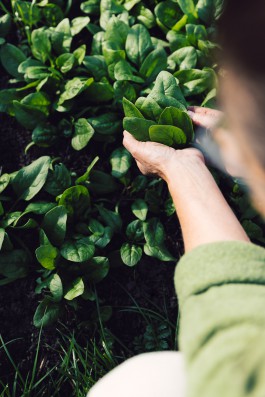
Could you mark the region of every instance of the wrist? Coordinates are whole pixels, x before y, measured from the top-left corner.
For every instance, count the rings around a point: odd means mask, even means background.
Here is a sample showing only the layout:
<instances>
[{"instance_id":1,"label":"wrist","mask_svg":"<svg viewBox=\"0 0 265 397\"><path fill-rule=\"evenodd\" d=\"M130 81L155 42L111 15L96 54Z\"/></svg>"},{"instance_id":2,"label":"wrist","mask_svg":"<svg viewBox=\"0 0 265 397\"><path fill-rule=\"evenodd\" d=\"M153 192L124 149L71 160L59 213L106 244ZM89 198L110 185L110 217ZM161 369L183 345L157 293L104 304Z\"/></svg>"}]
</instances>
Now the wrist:
<instances>
[{"instance_id":1,"label":"wrist","mask_svg":"<svg viewBox=\"0 0 265 397\"><path fill-rule=\"evenodd\" d=\"M169 186L178 184L181 188L180 178L184 182L192 181L196 176L200 177L206 171L208 175L208 171L209 172L205 164L204 158L201 152L196 149L187 149L183 150L176 150L174 154L164 165L163 169L161 173L163 178Z\"/></svg>"}]
</instances>

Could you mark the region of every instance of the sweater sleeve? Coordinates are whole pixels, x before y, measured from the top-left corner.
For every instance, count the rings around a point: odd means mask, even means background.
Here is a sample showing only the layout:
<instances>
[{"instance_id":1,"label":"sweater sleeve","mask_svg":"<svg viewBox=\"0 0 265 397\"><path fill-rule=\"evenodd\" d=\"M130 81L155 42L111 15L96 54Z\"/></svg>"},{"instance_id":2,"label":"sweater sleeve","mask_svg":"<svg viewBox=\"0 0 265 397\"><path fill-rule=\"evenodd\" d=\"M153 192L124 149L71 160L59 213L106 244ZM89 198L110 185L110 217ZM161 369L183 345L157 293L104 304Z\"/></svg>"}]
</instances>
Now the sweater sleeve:
<instances>
[{"instance_id":1,"label":"sweater sleeve","mask_svg":"<svg viewBox=\"0 0 265 397\"><path fill-rule=\"evenodd\" d=\"M183 257L177 266L175 276L175 282L180 308L180 323L179 336L180 348L185 354L188 372L188 397L260 397L265 395L265 250L250 243L240 242L219 242L198 247Z\"/></svg>"}]
</instances>

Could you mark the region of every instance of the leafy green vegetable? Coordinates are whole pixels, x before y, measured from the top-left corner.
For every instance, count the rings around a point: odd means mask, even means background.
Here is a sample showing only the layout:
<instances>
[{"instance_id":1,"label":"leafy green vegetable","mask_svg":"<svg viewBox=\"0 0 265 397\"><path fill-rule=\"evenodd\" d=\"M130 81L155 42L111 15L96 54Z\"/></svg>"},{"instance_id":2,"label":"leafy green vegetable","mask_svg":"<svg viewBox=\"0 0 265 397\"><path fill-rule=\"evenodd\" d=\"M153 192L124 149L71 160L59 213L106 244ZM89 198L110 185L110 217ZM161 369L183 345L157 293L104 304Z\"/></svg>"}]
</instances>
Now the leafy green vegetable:
<instances>
[{"instance_id":1,"label":"leafy green vegetable","mask_svg":"<svg viewBox=\"0 0 265 397\"><path fill-rule=\"evenodd\" d=\"M0 111L14 117L23 127L32 132L32 140L26 148L27 157L33 158L32 163L8 175L5 162L0 180L0 285L4 285L28 274L29 268L38 272L38 293L45 287L45 296L35 312L34 323L38 327L51 324L63 313L63 305L78 307L77 299L95 300L96 296L92 285L104 279L113 266L117 267L123 264L132 268L146 259L146 255L160 261L175 261L174 257L167 248L168 220L175 212L174 205L161 180L148 178L139 174L131 155L122 145L122 126L139 140L159 142L177 148L189 147L194 138L193 126L187 112L187 105L216 106L215 68L212 53L216 49L214 21L220 14L222 0L167 0L163 1L119 0L89 0L80 2L80 8L72 1L30 1L17 0L0 15L0 62L4 73L4 89L0 90ZM241 219L249 234L263 244L263 232L255 215L242 204L243 199L233 192L233 199L240 208L239 213L248 214ZM106 319L111 315L110 307L99 308Z\"/></svg>"},{"instance_id":2,"label":"leafy green vegetable","mask_svg":"<svg viewBox=\"0 0 265 397\"><path fill-rule=\"evenodd\" d=\"M75 150L80 150L84 148L88 143L94 135L94 131L93 127L89 124L87 120L83 118L81 118L76 121L75 126L75 131L72 140L72 145Z\"/></svg>"},{"instance_id":3,"label":"leafy green vegetable","mask_svg":"<svg viewBox=\"0 0 265 397\"><path fill-rule=\"evenodd\" d=\"M63 243L60 251L62 256L66 259L72 262L84 262L92 258L93 254L94 256L95 249L94 245L90 242L89 238L85 237L82 237L75 240L67 240Z\"/></svg>"},{"instance_id":4,"label":"leafy green vegetable","mask_svg":"<svg viewBox=\"0 0 265 397\"><path fill-rule=\"evenodd\" d=\"M142 256L142 248L134 244L124 243L122 247L121 248L121 257L124 264L131 267L135 266L140 260Z\"/></svg>"},{"instance_id":5,"label":"leafy green vegetable","mask_svg":"<svg viewBox=\"0 0 265 397\"><path fill-rule=\"evenodd\" d=\"M12 182L13 188L18 198L23 199L27 201L33 198L41 189L45 183L48 173L49 168L51 163L51 159L47 156L43 156L29 165L21 169L16 175Z\"/></svg>"}]
</instances>

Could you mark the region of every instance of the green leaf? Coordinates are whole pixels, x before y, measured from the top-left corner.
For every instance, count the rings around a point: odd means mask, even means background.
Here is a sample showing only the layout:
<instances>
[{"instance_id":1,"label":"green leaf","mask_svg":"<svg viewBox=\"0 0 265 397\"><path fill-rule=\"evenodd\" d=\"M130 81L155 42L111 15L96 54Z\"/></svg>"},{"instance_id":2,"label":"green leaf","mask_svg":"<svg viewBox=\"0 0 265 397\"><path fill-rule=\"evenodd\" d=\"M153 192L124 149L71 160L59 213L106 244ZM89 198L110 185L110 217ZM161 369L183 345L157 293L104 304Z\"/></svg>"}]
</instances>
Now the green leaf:
<instances>
[{"instance_id":1,"label":"green leaf","mask_svg":"<svg viewBox=\"0 0 265 397\"><path fill-rule=\"evenodd\" d=\"M131 81L137 83L144 83L144 81L141 77L133 75L133 71L129 63L124 60L120 60L119 62L115 64L114 69L114 78L118 81Z\"/></svg>"},{"instance_id":2,"label":"green leaf","mask_svg":"<svg viewBox=\"0 0 265 397\"><path fill-rule=\"evenodd\" d=\"M48 3L47 5L46 3L42 9L42 13L44 16L46 20L46 24L49 26L53 26L54 27L63 19L64 15L63 10L61 9L59 5L51 3L51 4ZM47 0L43 0L45 1Z\"/></svg>"},{"instance_id":3,"label":"green leaf","mask_svg":"<svg viewBox=\"0 0 265 397\"><path fill-rule=\"evenodd\" d=\"M58 274L54 274L51 279L49 285L50 291L53 297L53 299L55 302L59 302L62 300L63 294L63 287L61 279L59 275Z\"/></svg>"},{"instance_id":4,"label":"green leaf","mask_svg":"<svg viewBox=\"0 0 265 397\"><path fill-rule=\"evenodd\" d=\"M143 5L139 4L135 9L137 14L137 20L141 23L148 29L149 29L153 28L156 24L155 18L153 13L151 10L147 8Z\"/></svg>"},{"instance_id":5,"label":"green leaf","mask_svg":"<svg viewBox=\"0 0 265 397\"><path fill-rule=\"evenodd\" d=\"M0 37L4 37L8 34L11 27L11 24L12 20L10 14L5 14L0 17Z\"/></svg>"},{"instance_id":6,"label":"green leaf","mask_svg":"<svg viewBox=\"0 0 265 397\"><path fill-rule=\"evenodd\" d=\"M125 98L133 102L135 102L136 98L136 91L134 87L131 82L125 81L115 81L113 86L114 90L114 94L115 100L117 103L121 103L123 99L124 98Z\"/></svg>"},{"instance_id":7,"label":"green leaf","mask_svg":"<svg viewBox=\"0 0 265 397\"><path fill-rule=\"evenodd\" d=\"M31 213L31 212L38 215L42 215L46 213L56 206L56 203L52 203L43 201L39 201L37 202L33 202L28 205L25 210L24 214L27 213Z\"/></svg>"},{"instance_id":8,"label":"green leaf","mask_svg":"<svg viewBox=\"0 0 265 397\"><path fill-rule=\"evenodd\" d=\"M62 73L66 73L70 71L75 66L76 62L76 58L74 54L66 53L60 55L59 56L56 60L56 65L60 70Z\"/></svg>"},{"instance_id":9,"label":"green leaf","mask_svg":"<svg viewBox=\"0 0 265 397\"><path fill-rule=\"evenodd\" d=\"M157 124L154 121L141 118L131 117L125 117L123 120L123 128L127 131L131 133L137 140L145 142L150 140L149 133L149 128Z\"/></svg>"},{"instance_id":10,"label":"green leaf","mask_svg":"<svg viewBox=\"0 0 265 397\"><path fill-rule=\"evenodd\" d=\"M88 121L92 126L97 134L106 135L110 135L115 134L120 132L122 126L120 117L117 113L113 113L107 112L106 113L99 116L93 117L88 118Z\"/></svg>"},{"instance_id":11,"label":"green leaf","mask_svg":"<svg viewBox=\"0 0 265 397\"><path fill-rule=\"evenodd\" d=\"M101 206L97 206L97 208L102 219L104 223L108 226L115 232L120 232L122 225L122 220L119 214L116 212L111 211Z\"/></svg>"},{"instance_id":12,"label":"green leaf","mask_svg":"<svg viewBox=\"0 0 265 397\"><path fill-rule=\"evenodd\" d=\"M34 325L38 328L48 326L52 324L57 320L59 316L61 311L61 307L59 303L58 302L54 302L50 297L46 297L38 306L34 315L33 321Z\"/></svg>"},{"instance_id":13,"label":"green leaf","mask_svg":"<svg viewBox=\"0 0 265 397\"><path fill-rule=\"evenodd\" d=\"M91 282L97 283L101 281L108 275L109 271L109 267L110 267L108 258L98 256L100 257L95 257L90 260L88 265L87 268L86 275Z\"/></svg>"},{"instance_id":14,"label":"green leaf","mask_svg":"<svg viewBox=\"0 0 265 397\"><path fill-rule=\"evenodd\" d=\"M17 91L16 89L9 88L11 89L4 89L0 90L0 112L5 112L10 115L14 116L14 110L13 101L18 101L22 99L23 95L21 91Z\"/></svg>"},{"instance_id":15,"label":"green leaf","mask_svg":"<svg viewBox=\"0 0 265 397\"><path fill-rule=\"evenodd\" d=\"M8 174L4 174L0 176L0 193L1 193L5 190L8 185L10 181L10 176Z\"/></svg>"},{"instance_id":16,"label":"green leaf","mask_svg":"<svg viewBox=\"0 0 265 397\"><path fill-rule=\"evenodd\" d=\"M141 65L140 70L140 74L148 78L148 81L153 81L161 71L166 69L167 67L167 55L164 49L159 47L150 53L149 54L145 59Z\"/></svg>"},{"instance_id":17,"label":"green leaf","mask_svg":"<svg viewBox=\"0 0 265 397\"><path fill-rule=\"evenodd\" d=\"M155 100L150 97L145 98L143 97L139 97L136 102L135 104L146 118L151 120L158 121L159 117L163 110L158 104Z\"/></svg>"},{"instance_id":18,"label":"green leaf","mask_svg":"<svg viewBox=\"0 0 265 397\"><path fill-rule=\"evenodd\" d=\"M71 22L71 26L70 31L71 29L71 35L74 36L81 32L88 24L90 22L90 18L86 16L80 16L82 17L77 17L72 20Z\"/></svg>"},{"instance_id":19,"label":"green leaf","mask_svg":"<svg viewBox=\"0 0 265 397\"><path fill-rule=\"evenodd\" d=\"M127 23L126 23L120 19L113 17L108 21L107 27L106 25L105 41L112 45L117 49L124 49L127 36L129 31L129 27Z\"/></svg>"},{"instance_id":20,"label":"green leaf","mask_svg":"<svg viewBox=\"0 0 265 397\"><path fill-rule=\"evenodd\" d=\"M195 16L193 17L197 17L197 13L195 8L194 1L192 0L178 0L178 3L180 7L184 14L189 14Z\"/></svg>"},{"instance_id":21,"label":"green leaf","mask_svg":"<svg viewBox=\"0 0 265 397\"><path fill-rule=\"evenodd\" d=\"M26 57L22 51L17 47L11 44L7 43L2 46L0 50L0 56L1 62L6 71L13 76L17 78L21 78L21 74L18 72L18 68L20 64L20 63L26 60Z\"/></svg>"},{"instance_id":22,"label":"green leaf","mask_svg":"<svg viewBox=\"0 0 265 397\"><path fill-rule=\"evenodd\" d=\"M106 78L102 78L102 81L98 82L95 82L86 89L85 94L85 98L87 102L96 103L103 103L111 101L113 99L113 95L114 91L112 86Z\"/></svg>"},{"instance_id":23,"label":"green leaf","mask_svg":"<svg viewBox=\"0 0 265 397\"><path fill-rule=\"evenodd\" d=\"M18 171L18 172L12 182L13 188L16 194L19 198L27 201L32 199L42 188L45 183L48 173L49 168L51 163L51 159L47 156L43 156L36 160L34 162Z\"/></svg>"},{"instance_id":24,"label":"green leaf","mask_svg":"<svg viewBox=\"0 0 265 397\"><path fill-rule=\"evenodd\" d=\"M87 0L89 1L82 2L80 7L83 12L88 14L95 15L99 15L100 13L100 0Z\"/></svg>"},{"instance_id":25,"label":"green leaf","mask_svg":"<svg viewBox=\"0 0 265 397\"><path fill-rule=\"evenodd\" d=\"M41 124L36 126L33 131L32 134L32 141L37 145L41 147L49 147L55 143L58 137L57 127L47 123L45 124Z\"/></svg>"},{"instance_id":26,"label":"green leaf","mask_svg":"<svg viewBox=\"0 0 265 397\"><path fill-rule=\"evenodd\" d=\"M119 189L119 185L117 183L116 179L111 175L102 171L96 170L92 170L90 174L90 177L89 190L95 194L102 195L113 193Z\"/></svg>"},{"instance_id":27,"label":"green leaf","mask_svg":"<svg viewBox=\"0 0 265 397\"><path fill-rule=\"evenodd\" d=\"M185 112L176 108L171 107L167 107L161 114L159 120L159 124L161 124L173 126L177 127L184 131L188 141L192 141L194 133L193 129L193 125L191 120L188 114Z\"/></svg>"},{"instance_id":28,"label":"green leaf","mask_svg":"<svg viewBox=\"0 0 265 397\"><path fill-rule=\"evenodd\" d=\"M142 221L145 221L146 219L147 214L148 210L148 206L144 200L140 199L136 199L133 203L131 207L133 213L136 217Z\"/></svg>"},{"instance_id":29,"label":"green leaf","mask_svg":"<svg viewBox=\"0 0 265 397\"><path fill-rule=\"evenodd\" d=\"M123 105L123 109L126 117L132 117L141 118L145 119L144 118L142 114L133 103L128 100L129 99L123 98L123 102L122 100Z\"/></svg>"},{"instance_id":30,"label":"green leaf","mask_svg":"<svg viewBox=\"0 0 265 397\"><path fill-rule=\"evenodd\" d=\"M101 248L105 248L110 242L113 236L113 229L110 227L108 226L104 228L104 232L102 235L98 235L97 233L94 234L89 237L91 242L97 247Z\"/></svg>"},{"instance_id":31,"label":"green leaf","mask_svg":"<svg viewBox=\"0 0 265 397\"><path fill-rule=\"evenodd\" d=\"M178 145L182 145L186 144L187 140L187 138L183 130L179 128L174 126L164 125L157 125L155 126L151 126L149 130L150 140L154 142L160 143L171 147L177 147Z\"/></svg>"},{"instance_id":32,"label":"green leaf","mask_svg":"<svg viewBox=\"0 0 265 397\"><path fill-rule=\"evenodd\" d=\"M143 229L143 225L142 221L138 220L132 221L134 222L129 223L126 229L126 235L128 238L130 240L134 242L140 241L143 240L144 236Z\"/></svg>"},{"instance_id":33,"label":"green leaf","mask_svg":"<svg viewBox=\"0 0 265 397\"><path fill-rule=\"evenodd\" d=\"M83 237L75 240L66 240L63 244L60 251L62 256L66 259L72 262L84 262L92 258L94 254L95 250L95 246L91 242L89 238L87 237Z\"/></svg>"},{"instance_id":34,"label":"green leaf","mask_svg":"<svg viewBox=\"0 0 265 397\"><path fill-rule=\"evenodd\" d=\"M28 273L28 265L29 259L25 251L21 249L16 249L14 250L5 252L1 252L0 259L0 274L10 280L14 280L25 277Z\"/></svg>"},{"instance_id":35,"label":"green leaf","mask_svg":"<svg viewBox=\"0 0 265 397\"><path fill-rule=\"evenodd\" d=\"M77 217L84 216L84 212L88 210L90 207L90 196L87 188L83 186L80 185L76 185L65 190L59 200L59 205L63 205L66 209L67 213L70 217Z\"/></svg>"},{"instance_id":36,"label":"green leaf","mask_svg":"<svg viewBox=\"0 0 265 397\"><path fill-rule=\"evenodd\" d=\"M59 105L63 104L66 101L74 98L79 95L88 87L93 83L93 78L86 79L82 79L78 77L74 77L73 79L68 81L65 85L64 90L61 94L58 101Z\"/></svg>"},{"instance_id":37,"label":"green leaf","mask_svg":"<svg viewBox=\"0 0 265 397\"><path fill-rule=\"evenodd\" d=\"M173 60L179 67L180 70L187 69L191 69L196 67L197 61L197 53L195 48L190 46L189 47L185 47L181 48L170 55L169 60Z\"/></svg>"},{"instance_id":38,"label":"green leaf","mask_svg":"<svg viewBox=\"0 0 265 397\"><path fill-rule=\"evenodd\" d=\"M223 8L223 5L224 1L222 0L199 0L196 7L200 19L206 23L210 25L214 20L216 18L220 15Z\"/></svg>"},{"instance_id":39,"label":"green leaf","mask_svg":"<svg viewBox=\"0 0 265 397\"><path fill-rule=\"evenodd\" d=\"M57 196L61 194L68 188L71 186L71 177L70 173L63 163L54 165L54 170L49 170L48 176L46 182L44 186L44 188L48 193L52 195Z\"/></svg>"},{"instance_id":40,"label":"green leaf","mask_svg":"<svg viewBox=\"0 0 265 397\"><path fill-rule=\"evenodd\" d=\"M174 261L176 260L164 246L151 246L147 244L145 244L144 247L144 251L146 255L153 257L159 260L167 262L168 261Z\"/></svg>"},{"instance_id":41,"label":"green leaf","mask_svg":"<svg viewBox=\"0 0 265 397\"><path fill-rule=\"evenodd\" d=\"M1 228L0 229L0 251L1 251L5 236L5 229Z\"/></svg>"},{"instance_id":42,"label":"green leaf","mask_svg":"<svg viewBox=\"0 0 265 397\"><path fill-rule=\"evenodd\" d=\"M49 244L50 245L42 245L36 249L35 253L38 261L45 269L51 270L55 269L58 260L59 254L59 253L58 249Z\"/></svg>"},{"instance_id":43,"label":"green leaf","mask_svg":"<svg viewBox=\"0 0 265 397\"><path fill-rule=\"evenodd\" d=\"M115 15L122 13L124 11L124 7L120 4L119 4L117 0L101 0L100 5L100 26L104 29L106 29L108 23L112 16Z\"/></svg>"},{"instance_id":44,"label":"green leaf","mask_svg":"<svg viewBox=\"0 0 265 397\"><path fill-rule=\"evenodd\" d=\"M167 40L168 40L170 44L170 48L171 52L172 53L177 50L184 47L190 46L190 43L188 39L186 34L177 32L172 30L170 30L167 34Z\"/></svg>"},{"instance_id":45,"label":"green leaf","mask_svg":"<svg viewBox=\"0 0 265 397\"><path fill-rule=\"evenodd\" d=\"M142 248L134 244L124 243L121 248L120 252L121 254L121 258L124 264L130 267L132 267L136 265L141 259L142 255Z\"/></svg>"},{"instance_id":46,"label":"green leaf","mask_svg":"<svg viewBox=\"0 0 265 397\"><path fill-rule=\"evenodd\" d=\"M72 40L72 36L71 31L70 22L68 18L65 18L57 25L55 29L50 27L52 45L56 53L59 54L65 53L70 51Z\"/></svg>"},{"instance_id":47,"label":"green leaf","mask_svg":"<svg viewBox=\"0 0 265 397\"><path fill-rule=\"evenodd\" d=\"M180 85L185 96L196 95L200 94L204 92L208 89L212 89L213 87L215 77L213 69L204 68L206 69L200 70L198 69L182 70L175 73L174 76L177 77L180 82Z\"/></svg>"},{"instance_id":48,"label":"green leaf","mask_svg":"<svg viewBox=\"0 0 265 397\"><path fill-rule=\"evenodd\" d=\"M20 17L23 22L24 26L29 25L29 27L36 24L40 21L41 17L41 14L39 9L36 4L32 3L28 1L18 0L17 0L13 3L12 7L14 7L13 11L16 15Z\"/></svg>"},{"instance_id":49,"label":"green leaf","mask_svg":"<svg viewBox=\"0 0 265 397\"><path fill-rule=\"evenodd\" d=\"M82 65L83 62L86 54L86 45L84 44L82 45L76 49L73 53L74 56L78 65Z\"/></svg>"},{"instance_id":50,"label":"green leaf","mask_svg":"<svg viewBox=\"0 0 265 397\"><path fill-rule=\"evenodd\" d=\"M132 163L132 157L130 153L124 148L119 148L115 150L111 154L110 158L110 162L112 167L112 175L117 178L120 178L125 175L128 171Z\"/></svg>"},{"instance_id":51,"label":"green leaf","mask_svg":"<svg viewBox=\"0 0 265 397\"><path fill-rule=\"evenodd\" d=\"M127 56L129 60L138 66L140 66L148 54L153 50L153 46L150 35L147 29L143 25L137 24L132 27L129 31L126 41L126 46L125 44L126 52Z\"/></svg>"},{"instance_id":52,"label":"green leaf","mask_svg":"<svg viewBox=\"0 0 265 397\"><path fill-rule=\"evenodd\" d=\"M181 25L178 26L178 24L181 19L183 15L183 14L180 8L176 2L168 0L159 3L155 8L155 13L157 20L158 25L166 32L171 29L173 30L178 29L178 30L183 26Z\"/></svg>"},{"instance_id":53,"label":"green leaf","mask_svg":"<svg viewBox=\"0 0 265 397\"><path fill-rule=\"evenodd\" d=\"M86 172L78 178L76 179L75 183L78 184L82 184L88 181L90 174L97 162L98 162L99 158L98 155L90 164L87 168Z\"/></svg>"},{"instance_id":54,"label":"green leaf","mask_svg":"<svg viewBox=\"0 0 265 397\"><path fill-rule=\"evenodd\" d=\"M170 98L173 103L176 103L176 107L178 107L179 102L185 106L186 106L186 101L179 86L178 87L177 81L174 76L172 76L169 72L163 71L159 73L159 74L155 82L155 84L149 96L155 100L156 100L158 104L162 107L170 106Z\"/></svg>"},{"instance_id":55,"label":"green leaf","mask_svg":"<svg viewBox=\"0 0 265 397\"><path fill-rule=\"evenodd\" d=\"M66 232L67 213L65 207L63 206L57 206L46 213L45 218L44 216L42 227L48 238L51 243L56 246L60 246L64 240Z\"/></svg>"},{"instance_id":56,"label":"green leaf","mask_svg":"<svg viewBox=\"0 0 265 397\"><path fill-rule=\"evenodd\" d=\"M21 100L21 102L13 101L14 110L15 116L20 123L26 128L30 129L34 129L38 125L45 121L49 114L49 110L51 102L49 98L46 93L37 92L28 95Z\"/></svg>"},{"instance_id":57,"label":"green leaf","mask_svg":"<svg viewBox=\"0 0 265 397\"><path fill-rule=\"evenodd\" d=\"M40 61L45 64L47 60L51 59L51 44L49 32L46 28L42 27L43 28L36 29L32 32L31 36L32 48L31 46L33 56Z\"/></svg>"},{"instance_id":58,"label":"green leaf","mask_svg":"<svg viewBox=\"0 0 265 397\"><path fill-rule=\"evenodd\" d=\"M71 143L72 141L72 147L76 150L80 150L87 146L88 142L90 141L94 134L94 130L92 126L88 122L85 118L79 118L75 123L75 129L73 137Z\"/></svg>"},{"instance_id":59,"label":"green leaf","mask_svg":"<svg viewBox=\"0 0 265 397\"><path fill-rule=\"evenodd\" d=\"M84 288L84 283L81 277L79 277L73 281L71 286L67 292L64 297L65 299L70 301L74 299L79 296L81 296L84 292L85 286Z\"/></svg>"},{"instance_id":60,"label":"green leaf","mask_svg":"<svg viewBox=\"0 0 265 397\"><path fill-rule=\"evenodd\" d=\"M102 236L104 233L105 229L103 225L95 219L91 219L88 226L89 230L96 236Z\"/></svg>"},{"instance_id":61,"label":"green leaf","mask_svg":"<svg viewBox=\"0 0 265 397\"><path fill-rule=\"evenodd\" d=\"M107 65L103 56L101 55L95 55L93 56L85 56L83 63L86 68L89 72L95 79L97 81L99 81L102 77L106 77L108 73L107 69Z\"/></svg>"},{"instance_id":62,"label":"green leaf","mask_svg":"<svg viewBox=\"0 0 265 397\"><path fill-rule=\"evenodd\" d=\"M164 241L165 237L165 233L164 228L161 222L156 218L153 218L143 224L144 235L147 243L147 244L151 246L160 246Z\"/></svg>"}]
</instances>

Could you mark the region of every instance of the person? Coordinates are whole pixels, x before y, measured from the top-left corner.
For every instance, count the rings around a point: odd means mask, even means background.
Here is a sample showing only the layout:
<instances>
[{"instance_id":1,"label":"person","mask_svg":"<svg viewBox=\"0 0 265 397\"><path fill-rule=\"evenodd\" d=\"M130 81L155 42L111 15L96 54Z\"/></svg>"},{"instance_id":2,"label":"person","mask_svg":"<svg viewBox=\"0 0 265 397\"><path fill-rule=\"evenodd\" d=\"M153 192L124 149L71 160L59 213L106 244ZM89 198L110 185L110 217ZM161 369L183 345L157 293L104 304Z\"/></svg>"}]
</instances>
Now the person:
<instances>
[{"instance_id":1,"label":"person","mask_svg":"<svg viewBox=\"0 0 265 397\"><path fill-rule=\"evenodd\" d=\"M123 143L135 159L141 172L146 175L156 175L165 180L171 194L181 226L185 247L185 254L176 266L175 281L180 311L180 324L179 339L181 352L153 353L134 358L123 364L108 375L91 390L90 397L133 397L184 397L263 397L265 393L265 249L251 243L244 230L223 196L207 166L204 156L199 150L192 148L176 150L157 143L137 141L125 130ZM195 125L210 129L220 149L222 157L228 169L243 177L248 185L253 204L265 218L265 85L265 58L262 50L265 40L265 1L257 0L254 4L244 0L227 1L219 23L219 41L223 49L221 63L224 72L220 75L219 92L220 111L196 107L189 108L189 113Z\"/></svg>"}]
</instances>

